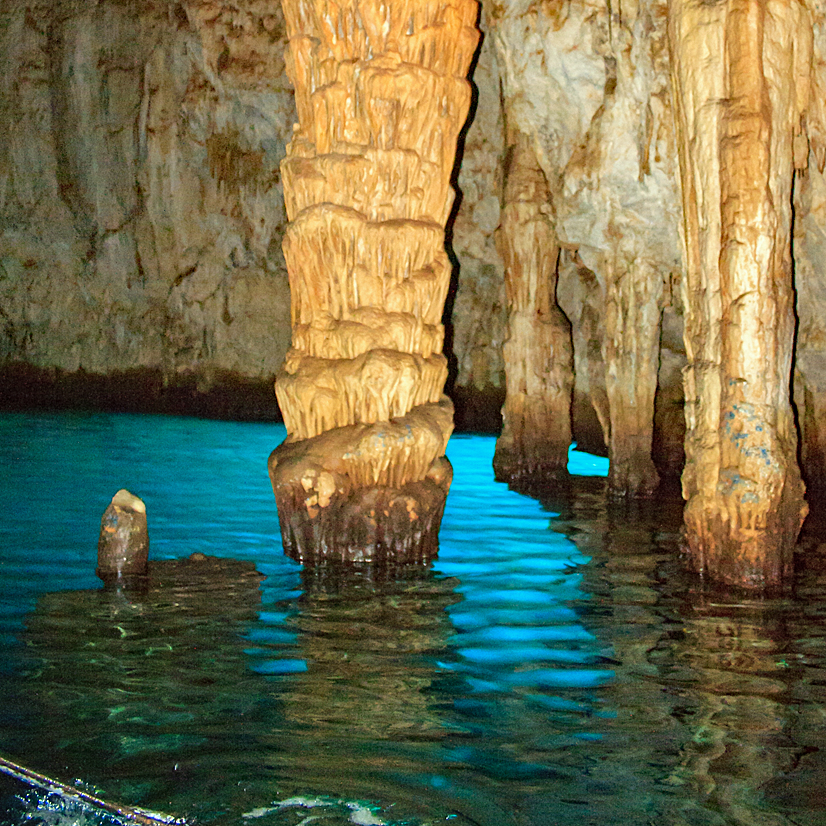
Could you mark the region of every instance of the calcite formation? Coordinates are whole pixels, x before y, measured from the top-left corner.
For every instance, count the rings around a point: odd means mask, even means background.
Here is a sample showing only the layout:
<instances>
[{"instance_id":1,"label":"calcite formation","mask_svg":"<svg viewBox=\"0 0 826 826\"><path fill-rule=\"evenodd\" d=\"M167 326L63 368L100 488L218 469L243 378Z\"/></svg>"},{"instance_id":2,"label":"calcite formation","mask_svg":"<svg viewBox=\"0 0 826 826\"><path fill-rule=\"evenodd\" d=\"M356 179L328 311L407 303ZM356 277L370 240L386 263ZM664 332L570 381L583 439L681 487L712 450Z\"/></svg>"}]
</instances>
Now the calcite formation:
<instances>
[{"instance_id":1,"label":"calcite formation","mask_svg":"<svg viewBox=\"0 0 826 826\"><path fill-rule=\"evenodd\" d=\"M386 8L373 19L357 5L296 6L289 27L276 0L4 0L0 7L0 357L1 403L29 403L29 372L49 381L94 389L96 400L142 406L146 396L121 392L131 376L151 372L153 386L191 406L224 387L241 413L253 387L262 395L283 363L281 389L293 447L357 427L359 444L394 441L385 466L349 450L346 467L320 458L295 494L312 509L341 487L375 485L371 507L385 518L375 490L399 490L441 456L450 410L438 406L447 366L449 394L493 425L510 375L497 471L505 475L505 457L531 483L559 477L556 442L567 417L544 404L573 380L572 431L580 446L611 456L610 491L621 496L647 495L661 478L682 472L686 424L682 373L687 364L689 534L693 548L718 546L700 536L730 536L730 552L775 531L787 567L800 506L788 386L792 387L801 468L813 512L826 503L826 13L814 0L741 7L728 3L672 4L670 42L667 0L541 2L537 0L482 0L477 25L486 34L475 63L473 121L459 136L461 204L450 205L449 175L467 90L459 62L469 60L476 10L450 3ZM567 374L548 327L504 290L507 278L546 279L570 327L574 375ZM416 411L431 411L426 439L397 424ZM733 562L723 578L762 582L747 563ZM514 169L536 177L533 195L520 194ZM401 526L416 507L412 496L395 504ZM259 404L262 416L278 415L271 394ZM445 258L441 230L446 224L455 259ZM710 576L719 573L697 549L694 559ZM298 104L300 125L281 171ZM528 254L532 238L546 251L533 262ZM790 345L792 288L798 326ZM295 98L286 71L288 63L300 88ZM542 308L543 290L523 296ZM742 44L736 21L756 40ZM687 244L679 241L685 205ZM291 325L289 288L297 300Z\"/></svg>"},{"instance_id":2,"label":"calcite formation","mask_svg":"<svg viewBox=\"0 0 826 826\"><path fill-rule=\"evenodd\" d=\"M285 217L278 170L295 112L283 61L284 21L278 3L185 2L98 0L63 2L9 0L0 4L0 118L0 179L4 195L0 231L0 358L52 371L103 376L138 370L158 372L169 386L188 379L203 392L226 375L270 383L289 345L289 287L280 247Z\"/></svg>"},{"instance_id":3,"label":"calcite formation","mask_svg":"<svg viewBox=\"0 0 826 826\"><path fill-rule=\"evenodd\" d=\"M716 579L755 588L779 584L790 574L794 544L807 510L798 466L796 429L789 396L795 325L791 251L792 187L794 168L807 163L808 148L803 122L809 98L812 57L812 24L806 8L798 3L734 0L713 4L688 0L673 0L669 8L669 33L679 141L684 212L686 340L689 364L685 374L686 420L686 467L683 477L687 545L696 568Z\"/></svg>"},{"instance_id":4,"label":"calcite formation","mask_svg":"<svg viewBox=\"0 0 826 826\"><path fill-rule=\"evenodd\" d=\"M639 0L614 8L589 0L557 6L516 2L495 5L491 23L501 69L504 102L509 129L527 134L536 148L537 160L548 183L546 213L561 251L557 284L558 300L573 328L575 416L582 422L584 406L593 406L610 459L609 489L617 496L650 495L659 481L652 457L658 374L662 345L661 318L672 296L666 286L680 277L679 202L673 144L667 52L664 25L665 3L660 0Z\"/></svg>"},{"instance_id":5,"label":"calcite formation","mask_svg":"<svg viewBox=\"0 0 826 826\"><path fill-rule=\"evenodd\" d=\"M451 184L457 137L468 113L472 90L465 78L478 43L477 6L472 0L395 0L386 4L373 0L283 0L289 40L287 67L295 87L298 121L282 169L288 225L283 247L290 276L293 340L275 387L289 436L272 454L269 465L286 552L306 562L324 556L349 560L422 559L435 551L439 524L452 473L444 453L452 428L452 406L442 392L447 375L441 320L452 268L444 247L444 228L454 199Z\"/></svg>"},{"instance_id":6,"label":"calcite formation","mask_svg":"<svg viewBox=\"0 0 826 826\"><path fill-rule=\"evenodd\" d=\"M500 233L508 308L508 335L503 348L506 373L507 396L503 410L503 431L497 442L493 465L497 478L516 485L547 484L567 480L568 451L571 441L571 407L573 380L573 355L570 323L556 303L556 286L559 249L555 233L549 188L530 138L523 133L517 133L511 142Z\"/></svg>"}]
</instances>

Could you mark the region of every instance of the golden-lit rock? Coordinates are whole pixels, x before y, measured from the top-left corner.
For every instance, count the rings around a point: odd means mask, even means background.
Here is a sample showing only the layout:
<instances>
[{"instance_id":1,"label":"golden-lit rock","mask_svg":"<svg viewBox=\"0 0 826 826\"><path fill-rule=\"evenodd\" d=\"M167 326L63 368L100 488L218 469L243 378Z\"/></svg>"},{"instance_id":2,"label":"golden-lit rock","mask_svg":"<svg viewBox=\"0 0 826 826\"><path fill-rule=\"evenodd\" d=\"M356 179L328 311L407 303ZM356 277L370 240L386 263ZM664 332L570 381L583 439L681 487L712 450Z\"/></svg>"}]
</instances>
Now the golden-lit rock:
<instances>
[{"instance_id":1,"label":"golden-lit rock","mask_svg":"<svg viewBox=\"0 0 826 826\"><path fill-rule=\"evenodd\" d=\"M468 113L471 89L465 77L477 44L476 5L472 0L395 0L387 5L372 0L283 0L290 43L285 64L295 86L298 121L282 167L287 215L291 219L282 244L290 276L293 340L275 387L288 432L287 441L273 452L269 464L286 552L306 562L322 557L362 560L385 558L423 559L435 552L438 529L452 472L443 454L452 428L452 405L441 395L447 376L442 318L452 269L444 247L444 226L453 202L451 179L458 134Z\"/></svg>"},{"instance_id":2,"label":"golden-lit rock","mask_svg":"<svg viewBox=\"0 0 826 826\"><path fill-rule=\"evenodd\" d=\"M149 541L146 510L145 504L140 498L122 488L114 495L101 520L96 573L107 584L126 583L147 576Z\"/></svg>"},{"instance_id":3,"label":"golden-lit rock","mask_svg":"<svg viewBox=\"0 0 826 826\"><path fill-rule=\"evenodd\" d=\"M496 447L494 467L498 479L514 483L524 482L545 483L567 478L568 449L571 442L571 400L573 381L573 357L570 324L556 303L557 262L559 250L554 229L549 187L529 137L517 132L510 149L500 241L504 261L508 310L508 335L503 348L508 393L503 410L503 430Z\"/></svg>"},{"instance_id":4,"label":"golden-lit rock","mask_svg":"<svg viewBox=\"0 0 826 826\"><path fill-rule=\"evenodd\" d=\"M592 0L579 0L563 5L504 3L492 5L491 25L497 46L507 127L529 136L548 186L546 213L561 251L557 284L558 302L571 324L576 369L574 410L577 419L599 420L603 438L588 438L595 447L603 439L610 457L609 487L614 495L649 495L659 480L651 457L661 343L661 318L670 294L664 287L678 278L681 266L676 154L674 150L664 0L638 0L611 8Z\"/></svg>"},{"instance_id":5,"label":"golden-lit rock","mask_svg":"<svg viewBox=\"0 0 826 826\"><path fill-rule=\"evenodd\" d=\"M674 0L669 7L669 32L681 166L686 259L683 285L688 363L685 373L686 421L686 466L683 476L686 536L692 562L699 571L736 585L761 588L780 584L791 572L792 552L807 509L797 461L797 435L789 396L795 329L791 258L792 184L797 146L810 93L812 22L804 6L751 0L731 0L713 5L693 0Z\"/></svg>"}]
</instances>

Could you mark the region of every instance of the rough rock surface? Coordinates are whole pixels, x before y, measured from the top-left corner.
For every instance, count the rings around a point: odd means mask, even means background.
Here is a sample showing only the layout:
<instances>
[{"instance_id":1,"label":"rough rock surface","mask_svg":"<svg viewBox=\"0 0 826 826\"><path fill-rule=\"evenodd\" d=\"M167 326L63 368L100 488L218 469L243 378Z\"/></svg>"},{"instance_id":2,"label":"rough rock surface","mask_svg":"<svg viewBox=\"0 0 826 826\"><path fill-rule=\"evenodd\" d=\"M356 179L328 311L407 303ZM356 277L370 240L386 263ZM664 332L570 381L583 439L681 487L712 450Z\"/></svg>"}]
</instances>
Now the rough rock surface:
<instances>
[{"instance_id":1,"label":"rough rock surface","mask_svg":"<svg viewBox=\"0 0 826 826\"><path fill-rule=\"evenodd\" d=\"M686 260L684 285L688 366L685 376L687 428L683 487L687 543L695 566L716 579L753 587L779 585L791 572L793 546L807 511L797 460L797 438L790 398L791 370L795 327L791 253L792 187L795 166L807 164L808 145L803 131L811 84L812 26L804 6L733 0L711 6L689 0L669 6L669 33L676 100L684 210Z\"/></svg>"},{"instance_id":2,"label":"rough rock surface","mask_svg":"<svg viewBox=\"0 0 826 826\"><path fill-rule=\"evenodd\" d=\"M160 370L168 381L193 375L203 390L224 373L250 378L269 378L277 371L289 344L289 290L280 245L285 219L279 169L293 116L292 94L283 70L283 20L278 4L188 3L49 2L14 0L0 10L0 53L5 64L0 83L0 174L3 202L0 234L0 360L75 373L106 374L143 368Z\"/></svg>"},{"instance_id":3,"label":"rough rock surface","mask_svg":"<svg viewBox=\"0 0 826 826\"><path fill-rule=\"evenodd\" d=\"M96 395L122 394L119 376L134 370L155 370L159 382L188 383L193 398L235 376L266 387L282 363L290 342L289 289L281 248L286 222L279 169L296 115L284 68L285 27L278 2L139 0L7 0L0 7L0 230L0 371L8 382L20 365L95 379ZM673 127L665 1L618 3L482 0L479 24L484 37L472 77L477 92L472 123L461 141L460 198L448 240L456 257L445 322L449 380L455 398L502 400L505 382L502 348L507 333L504 263L497 247L505 205L506 128L532 137L549 190L559 254L556 297L571 326L574 366L573 437L592 450L606 445L612 458L612 486L616 493L647 493L659 477L679 474L683 458L684 294L677 139ZM805 128L795 140L793 256L798 324L793 393L809 500L817 507L826 491L826 271L826 188L823 172L826 30L821 7L811 2L789 6L809 15L812 43Z\"/></svg>"},{"instance_id":4,"label":"rough rock surface","mask_svg":"<svg viewBox=\"0 0 826 826\"><path fill-rule=\"evenodd\" d=\"M539 162L548 181L558 243L568 252L562 258L558 284L559 301L572 326L577 374L575 396L589 395L601 423L611 462L610 485L615 494L649 494L659 481L651 456L661 339L661 316L671 291L664 289L679 275L681 263L678 229L680 210L672 129L663 1L643 0L616 8L586 1L555 6L524 0L496 6L490 18L499 53L508 126L532 137L538 147Z\"/></svg>"},{"instance_id":5,"label":"rough rock surface","mask_svg":"<svg viewBox=\"0 0 826 826\"><path fill-rule=\"evenodd\" d=\"M119 584L128 583L130 579L145 577L148 570L149 537L145 504L140 498L122 488L114 495L101 520L96 573L106 584Z\"/></svg>"},{"instance_id":6,"label":"rough rock surface","mask_svg":"<svg viewBox=\"0 0 826 826\"><path fill-rule=\"evenodd\" d=\"M826 512L826 176L823 171L826 160L826 12L818 3L805 3L812 27L811 85L806 116L806 135L808 139L808 154L804 164L805 145L799 144L796 161L798 167L794 189L794 226L793 230L794 276L798 325L795 359L794 402L797 409L797 419L801 432L801 459L809 503L821 513Z\"/></svg>"},{"instance_id":7,"label":"rough rock surface","mask_svg":"<svg viewBox=\"0 0 826 826\"><path fill-rule=\"evenodd\" d=\"M499 239L505 266L505 278L508 309L508 336L503 348L506 368L507 393L503 411L503 431L497 442L493 463L497 479L519 486L566 482L568 451L571 441L571 409L573 378L573 353L570 323L556 302L557 265L559 253L547 180L538 163L533 139L518 131L509 142L503 215Z\"/></svg>"},{"instance_id":8,"label":"rough rock surface","mask_svg":"<svg viewBox=\"0 0 826 826\"><path fill-rule=\"evenodd\" d=\"M358 559L426 557L436 550L436 538L452 474L444 452L453 427L451 403L442 395L447 375L442 317L452 269L445 247L445 226L453 204L452 177L457 139L468 113L472 91L466 77L478 43L474 0L396 0L387 4L371 0L283 0L289 35L288 70L295 87L298 121L282 167L288 223L284 245L291 286L293 342L275 385L288 436L272 454L269 465L286 552L305 561L316 555Z\"/></svg>"}]
</instances>

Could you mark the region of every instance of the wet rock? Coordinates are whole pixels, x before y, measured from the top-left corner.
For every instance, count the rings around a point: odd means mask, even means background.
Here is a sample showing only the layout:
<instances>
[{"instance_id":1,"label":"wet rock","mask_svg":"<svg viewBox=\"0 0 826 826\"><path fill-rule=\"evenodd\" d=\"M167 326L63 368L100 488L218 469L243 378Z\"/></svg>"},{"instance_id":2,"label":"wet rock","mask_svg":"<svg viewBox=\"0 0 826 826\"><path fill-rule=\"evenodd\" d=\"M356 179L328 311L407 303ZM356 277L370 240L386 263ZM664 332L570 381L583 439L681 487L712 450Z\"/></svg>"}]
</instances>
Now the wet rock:
<instances>
[{"instance_id":1,"label":"wet rock","mask_svg":"<svg viewBox=\"0 0 826 826\"><path fill-rule=\"evenodd\" d=\"M98 546L98 565L95 573L107 584L122 582L146 576L148 569L148 553L149 543L145 503L126 489L121 489L115 495L103 515Z\"/></svg>"}]
</instances>

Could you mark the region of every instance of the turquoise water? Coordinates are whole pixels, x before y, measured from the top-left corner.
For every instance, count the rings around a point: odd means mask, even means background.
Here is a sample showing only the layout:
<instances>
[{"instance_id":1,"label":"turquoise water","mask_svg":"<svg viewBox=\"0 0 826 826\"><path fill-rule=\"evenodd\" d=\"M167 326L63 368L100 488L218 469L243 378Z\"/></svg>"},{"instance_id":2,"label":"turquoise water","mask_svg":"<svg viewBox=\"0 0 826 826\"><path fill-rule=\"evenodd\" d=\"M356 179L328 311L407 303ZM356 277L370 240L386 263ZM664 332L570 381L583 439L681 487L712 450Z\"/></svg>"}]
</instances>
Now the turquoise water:
<instances>
[{"instance_id":1,"label":"turquoise water","mask_svg":"<svg viewBox=\"0 0 826 826\"><path fill-rule=\"evenodd\" d=\"M605 460L573 453L571 492L545 504L519 495L492 480L493 436L455 436L448 451L456 473L442 527L439 557L430 567L377 572L368 568L304 570L282 554L265 458L284 436L279 426L151 416L22 413L0 415L0 755L115 801L213 824L429 824L543 826L550 824L825 824L826 758L821 750L826 728L826 561L812 542L791 598L760 600L714 592L684 573L679 554L680 503L666 498L633 508L606 501ZM114 492L123 486L142 497L147 505L154 576L145 594L104 592L94 574L100 517ZM5 779L0 783L0 823L100 823L120 820ZM195 552L219 559L189 561Z\"/></svg>"}]
</instances>

